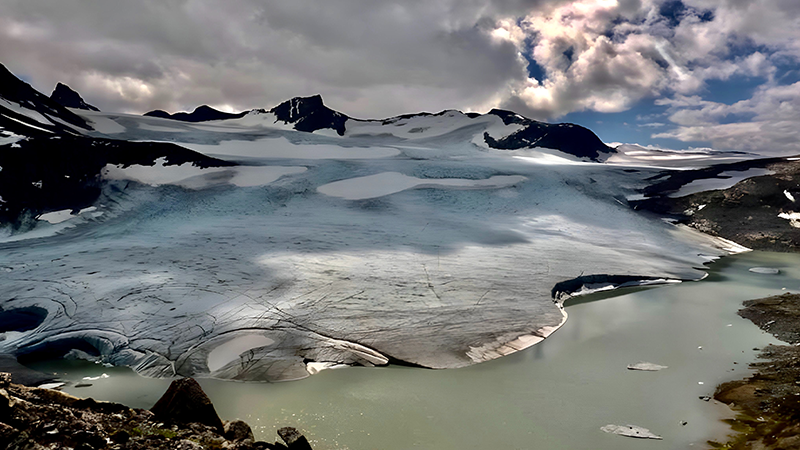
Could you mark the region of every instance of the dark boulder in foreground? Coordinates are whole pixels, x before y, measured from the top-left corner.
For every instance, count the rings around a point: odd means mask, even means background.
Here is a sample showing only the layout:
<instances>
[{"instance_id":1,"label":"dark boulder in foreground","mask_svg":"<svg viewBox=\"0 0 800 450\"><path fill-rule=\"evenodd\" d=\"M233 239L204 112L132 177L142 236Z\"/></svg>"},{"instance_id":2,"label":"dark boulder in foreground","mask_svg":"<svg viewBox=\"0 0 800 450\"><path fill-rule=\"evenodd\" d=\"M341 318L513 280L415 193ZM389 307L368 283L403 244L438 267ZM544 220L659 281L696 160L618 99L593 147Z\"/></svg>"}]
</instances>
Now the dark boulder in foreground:
<instances>
[{"instance_id":1,"label":"dark boulder in foreground","mask_svg":"<svg viewBox=\"0 0 800 450\"><path fill-rule=\"evenodd\" d=\"M195 422L210 426L224 434L224 427L213 405L198 383L193 378L184 378L173 381L165 393L151 409L156 417L167 422L178 423L190 423Z\"/></svg>"},{"instance_id":2,"label":"dark boulder in foreground","mask_svg":"<svg viewBox=\"0 0 800 450\"><path fill-rule=\"evenodd\" d=\"M217 449L240 450L289 449L311 449L305 437L294 428L281 428L278 432L287 445L254 440L249 425L240 421L231 421L224 426L228 433L223 434L221 420L218 428L197 422L165 425L165 421L150 411L139 409L132 409L120 404L78 398L56 390L27 387L11 383L11 374L0 372L0 448L14 450L72 449L89 450L206 450ZM191 394L190 403L198 397L207 398L195 381L190 379L176 380L177 386L171 386L163 399L168 397L173 405L187 394ZM182 412L193 404L188 403L176 409ZM209 400L207 405L213 410Z\"/></svg>"},{"instance_id":3,"label":"dark boulder in foreground","mask_svg":"<svg viewBox=\"0 0 800 450\"><path fill-rule=\"evenodd\" d=\"M312 450L310 445L305 437L297 429L290 427L279 428L277 432L281 438L287 445L289 450Z\"/></svg>"}]
</instances>

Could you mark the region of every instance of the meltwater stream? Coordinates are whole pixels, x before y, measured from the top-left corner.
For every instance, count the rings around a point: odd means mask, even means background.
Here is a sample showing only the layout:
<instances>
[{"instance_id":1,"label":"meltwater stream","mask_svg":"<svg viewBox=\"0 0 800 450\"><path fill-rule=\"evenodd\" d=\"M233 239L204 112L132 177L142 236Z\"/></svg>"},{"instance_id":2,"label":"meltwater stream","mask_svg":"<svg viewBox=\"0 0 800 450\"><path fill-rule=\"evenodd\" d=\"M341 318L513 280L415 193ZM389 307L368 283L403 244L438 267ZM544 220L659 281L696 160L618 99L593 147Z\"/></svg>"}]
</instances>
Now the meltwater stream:
<instances>
[{"instance_id":1,"label":"meltwater stream","mask_svg":"<svg viewBox=\"0 0 800 450\"><path fill-rule=\"evenodd\" d=\"M628 292L618 296L597 294L579 299L566 307L570 318L564 327L540 344L507 357L462 369L430 370L404 367L352 368L325 371L302 381L270 384L199 380L224 420L240 418L252 424L257 439L274 441L279 426L294 426L304 431L315 449L473 449L496 448L519 449L589 449L706 448L708 439L723 439L729 430L720 419L730 413L726 406L698 399L711 394L718 383L746 376L756 348L778 342L735 314L744 300L800 290L800 255L753 252L723 259L713 265L705 281ZM108 368L90 363L62 361L37 364L36 369L54 371L70 383L63 390L75 395L125 403L132 407L150 408L167 387L169 380L146 379L122 368ZM608 424L635 424L664 437L663 441L638 440L603 433L600 428ZM626 365L643 361L669 366L660 372L629 372ZM780 275L750 273L750 267L778 267ZM105 373L110 376L89 381L82 377L97 377ZM93 385L82 388L73 387L79 381Z\"/></svg>"}]
</instances>

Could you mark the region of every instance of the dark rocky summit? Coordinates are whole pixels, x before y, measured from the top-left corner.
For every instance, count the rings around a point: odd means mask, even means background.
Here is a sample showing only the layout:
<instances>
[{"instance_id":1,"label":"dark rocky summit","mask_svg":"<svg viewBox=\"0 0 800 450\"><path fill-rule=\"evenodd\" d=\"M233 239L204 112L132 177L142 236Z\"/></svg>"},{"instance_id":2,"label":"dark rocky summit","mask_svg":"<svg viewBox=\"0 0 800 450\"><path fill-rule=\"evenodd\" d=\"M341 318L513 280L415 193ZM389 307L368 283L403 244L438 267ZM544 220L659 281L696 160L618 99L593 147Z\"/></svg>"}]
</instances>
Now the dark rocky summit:
<instances>
[{"instance_id":1,"label":"dark rocky summit","mask_svg":"<svg viewBox=\"0 0 800 450\"><path fill-rule=\"evenodd\" d=\"M94 111L100 111L99 109L85 102L78 92L75 91L68 86L59 82L51 94L50 98L65 107L72 108Z\"/></svg>"},{"instance_id":2,"label":"dark rocky summit","mask_svg":"<svg viewBox=\"0 0 800 450\"><path fill-rule=\"evenodd\" d=\"M140 409L132 409L120 404L78 398L55 390L23 386L11 383L11 374L0 372L0 448L15 450L71 449L80 450L142 450L147 449L180 450L209 450L213 449L248 450L282 449L311 450L307 440L298 430L288 427L277 431L286 444L255 441L251 429L246 423L239 420L224 423L214 414L219 426L193 421L194 415L189 411L199 397L203 397L213 412L213 406L194 380L186 379L175 381L153 409L159 413ZM166 420L161 416L160 405L168 404L177 415ZM181 406L175 404L182 399L191 402Z\"/></svg>"},{"instance_id":3,"label":"dark rocky summit","mask_svg":"<svg viewBox=\"0 0 800 450\"><path fill-rule=\"evenodd\" d=\"M80 133L68 125L72 125L80 130L92 130L91 126L81 117L73 113L60 104L36 90L28 84L17 78L0 63L0 98L31 111L45 118L50 117L67 123L67 125L55 121L49 121L45 123L35 120L31 117L9 108L0 103L0 127L10 130L23 135L41 135L50 132L76 134Z\"/></svg>"},{"instance_id":4,"label":"dark rocky summit","mask_svg":"<svg viewBox=\"0 0 800 450\"><path fill-rule=\"evenodd\" d=\"M524 128L510 135L498 140L491 137L488 133L484 133L485 142L492 148L507 150L526 148L541 147L555 149L582 158L587 158L598 161L602 155L613 153L614 149L605 145L592 131L578 125L568 123L552 124L541 122L526 118L510 111L493 109L488 114L495 115L501 118L506 125L515 124L524 126Z\"/></svg>"},{"instance_id":5,"label":"dark rocky summit","mask_svg":"<svg viewBox=\"0 0 800 450\"><path fill-rule=\"evenodd\" d=\"M738 314L752 321L763 330L792 345L769 346L763 349L759 355L761 361L750 365L758 371L750 378L724 383L717 387L714 398L729 405L737 412L737 416L729 422L738 434L725 444L711 443L714 447L738 450L753 449L772 449L795 450L800 449L800 345L800 294L785 294L762 299L746 301Z\"/></svg>"},{"instance_id":6,"label":"dark rocky summit","mask_svg":"<svg viewBox=\"0 0 800 450\"><path fill-rule=\"evenodd\" d=\"M171 114L162 110L156 110L145 113L144 116L163 118L194 123L208 121L234 119L240 118L247 114L248 111L237 113L228 113L220 111L206 105L198 106L192 113L182 112Z\"/></svg>"},{"instance_id":7,"label":"dark rocky summit","mask_svg":"<svg viewBox=\"0 0 800 450\"><path fill-rule=\"evenodd\" d=\"M345 134L345 124L349 117L333 110L324 105L321 95L315 95L308 97L297 97L282 103L268 111L276 115L277 120L294 124L294 129L299 131L312 132L322 129L335 129L340 136Z\"/></svg>"}]
</instances>

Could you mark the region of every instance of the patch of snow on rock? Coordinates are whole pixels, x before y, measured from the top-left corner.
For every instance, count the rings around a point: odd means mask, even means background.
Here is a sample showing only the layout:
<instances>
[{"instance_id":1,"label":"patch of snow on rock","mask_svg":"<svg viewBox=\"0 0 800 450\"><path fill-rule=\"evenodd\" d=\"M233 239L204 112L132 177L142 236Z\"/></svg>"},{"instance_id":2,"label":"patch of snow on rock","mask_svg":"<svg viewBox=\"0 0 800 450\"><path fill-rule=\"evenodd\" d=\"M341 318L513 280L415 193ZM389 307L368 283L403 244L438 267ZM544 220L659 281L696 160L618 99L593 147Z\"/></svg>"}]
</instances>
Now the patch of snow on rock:
<instances>
[{"instance_id":1,"label":"patch of snow on rock","mask_svg":"<svg viewBox=\"0 0 800 450\"><path fill-rule=\"evenodd\" d=\"M796 228L800 228L800 213L796 212L791 212L786 213L782 213L778 214L778 217L784 219L789 220L791 226Z\"/></svg>"}]
</instances>

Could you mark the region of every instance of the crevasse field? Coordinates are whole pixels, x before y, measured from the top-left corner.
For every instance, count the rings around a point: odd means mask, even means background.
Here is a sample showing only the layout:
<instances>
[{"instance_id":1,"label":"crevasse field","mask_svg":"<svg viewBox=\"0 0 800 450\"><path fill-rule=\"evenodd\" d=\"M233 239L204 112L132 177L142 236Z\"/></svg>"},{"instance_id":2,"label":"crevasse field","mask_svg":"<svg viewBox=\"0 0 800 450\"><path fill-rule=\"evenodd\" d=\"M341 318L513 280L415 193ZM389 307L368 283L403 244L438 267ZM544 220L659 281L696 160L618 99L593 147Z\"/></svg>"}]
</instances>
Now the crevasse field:
<instances>
[{"instance_id":1,"label":"crevasse field","mask_svg":"<svg viewBox=\"0 0 800 450\"><path fill-rule=\"evenodd\" d=\"M632 210L627 203L663 165L692 167L709 163L714 156L634 151L613 155L602 163L586 162L551 149L492 150L483 143L484 131L497 140L519 129L492 115L470 118L458 112L383 121L348 121L344 137L328 129L309 134L292 130L267 113L252 112L241 119L193 124L164 119L72 110L93 122L98 137L174 142L204 154L243 164L235 167L202 169L192 166L106 166L104 194L95 206L74 216L67 211L45 214L32 232L3 237L0 255L6 309L35 306L47 311L38 329L7 333L0 350L69 351L70 355L126 366L149 376L187 375L228 379L273 381L299 379L333 366L402 363L434 368L455 368L490 360L536 344L565 323L566 315L553 288L560 282L590 275L629 275L652 283L703 278L703 263L743 248ZM598 278L580 288L587 291L612 287Z\"/></svg>"}]
</instances>

